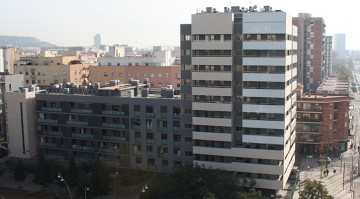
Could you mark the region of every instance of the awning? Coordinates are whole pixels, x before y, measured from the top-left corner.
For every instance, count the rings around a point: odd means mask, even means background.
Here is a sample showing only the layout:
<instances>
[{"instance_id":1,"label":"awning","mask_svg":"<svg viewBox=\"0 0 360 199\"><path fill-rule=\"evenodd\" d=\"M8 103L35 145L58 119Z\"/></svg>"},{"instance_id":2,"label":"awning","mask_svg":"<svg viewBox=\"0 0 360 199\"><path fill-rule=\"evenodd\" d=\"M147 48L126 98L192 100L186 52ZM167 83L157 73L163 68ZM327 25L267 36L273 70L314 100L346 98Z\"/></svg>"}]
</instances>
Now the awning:
<instances>
[{"instance_id":1,"label":"awning","mask_svg":"<svg viewBox=\"0 0 360 199\"><path fill-rule=\"evenodd\" d=\"M320 123L303 123L304 125L309 126L320 126Z\"/></svg>"}]
</instances>

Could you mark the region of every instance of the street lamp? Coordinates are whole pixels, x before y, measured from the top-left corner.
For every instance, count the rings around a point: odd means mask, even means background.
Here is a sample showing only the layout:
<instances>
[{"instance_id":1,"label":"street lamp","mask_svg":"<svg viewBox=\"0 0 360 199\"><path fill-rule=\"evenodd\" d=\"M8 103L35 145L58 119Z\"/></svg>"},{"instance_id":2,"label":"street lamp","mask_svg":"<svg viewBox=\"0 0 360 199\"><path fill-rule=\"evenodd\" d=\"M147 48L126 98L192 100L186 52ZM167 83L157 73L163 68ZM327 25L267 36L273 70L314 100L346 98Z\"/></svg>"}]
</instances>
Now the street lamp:
<instances>
[{"instance_id":1,"label":"street lamp","mask_svg":"<svg viewBox=\"0 0 360 199\"><path fill-rule=\"evenodd\" d=\"M117 199L117 177L119 173L117 172L119 171L115 171L114 175L115 173L115 177L113 178L115 178L114 183L115 181L115 199Z\"/></svg>"},{"instance_id":2,"label":"street lamp","mask_svg":"<svg viewBox=\"0 0 360 199\"><path fill-rule=\"evenodd\" d=\"M89 191L89 187L84 187L84 189L85 199L87 198L87 191Z\"/></svg>"},{"instance_id":3,"label":"street lamp","mask_svg":"<svg viewBox=\"0 0 360 199\"><path fill-rule=\"evenodd\" d=\"M308 179L308 170L309 166L308 165L308 159L313 157L311 155L307 155L306 158L306 179Z\"/></svg>"},{"instance_id":4,"label":"street lamp","mask_svg":"<svg viewBox=\"0 0 360 199\"><path fill-rule=\"evenodd\" d=\"M148 188L147 184L145 184L139 192L136 198L137 199L139 198L140 194L141 193L145 193Z\"/></svg>"},{"instance_id":5,"label":"street lamp","mask_svg":"<svg viewBox=\"0 0 360 199\"><path fill-rule=\"evenodd\" d=\"M70 199L72 199L71 193L69 188L67 184L65 179L63 177L60 172L58 172L58 176L57 177L61 180L59 181L63 181L65 184L69 195Z\"/></svg>"}]
</instances>

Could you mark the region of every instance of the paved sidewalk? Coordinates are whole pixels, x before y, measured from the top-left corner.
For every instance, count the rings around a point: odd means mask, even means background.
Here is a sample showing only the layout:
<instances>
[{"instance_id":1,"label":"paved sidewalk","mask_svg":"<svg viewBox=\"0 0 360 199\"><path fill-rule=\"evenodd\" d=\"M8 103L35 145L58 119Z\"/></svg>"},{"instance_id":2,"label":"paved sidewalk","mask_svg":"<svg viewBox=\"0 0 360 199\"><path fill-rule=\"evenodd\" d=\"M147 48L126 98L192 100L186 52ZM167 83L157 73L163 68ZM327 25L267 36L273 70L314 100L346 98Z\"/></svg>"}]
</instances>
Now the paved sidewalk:
<instances>
[{"instance_id":1,"label":"paved sidewalk","mask_svg":"<svg viewBox=\"0 0 360 199\"><path fill-rule=\"evenodd\" d=\"M336 162L331 162L328 166L329 174L325 178L323 173L322 175L321 167L319 166L312 168L308 171L308 175L307 177L311 180L316 180L320 181L324 184L330 195L331 195L336 199L353 199L353 193L350 189L350 177L351 165L346 165L345 172L345 177L343 174L343 167L341 173L340 172L341 167L340 166L340 160L336 160ZM343 153L343 159L351 158L352 157L356 157L354 164L358 165L357 164L357 158L359 155L359 153L354 153L354 150L350 149L348 151ZM306 171L302 170L300 173L300 180L302 181L306 179ZM353 175L353 180L360 179L359 175L357 173ZM299 195L298 189L294 194L293 198L298 199ZM336 169L336 173L334 175L333 170Z\"/></svg>"}]
</instances>

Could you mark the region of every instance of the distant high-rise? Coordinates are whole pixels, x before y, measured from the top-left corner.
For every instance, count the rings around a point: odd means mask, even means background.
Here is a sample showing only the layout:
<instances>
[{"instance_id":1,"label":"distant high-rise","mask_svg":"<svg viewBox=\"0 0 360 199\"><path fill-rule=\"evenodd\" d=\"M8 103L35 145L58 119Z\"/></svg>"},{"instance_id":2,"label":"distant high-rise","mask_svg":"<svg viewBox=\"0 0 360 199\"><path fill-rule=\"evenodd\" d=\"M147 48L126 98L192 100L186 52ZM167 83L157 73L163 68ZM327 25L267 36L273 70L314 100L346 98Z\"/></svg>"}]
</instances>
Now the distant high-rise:
<instances>
[{"instance_id":1,"label":"distant high-rise","mask_svg":"<svg viewBox=\"0 0 360 199\"><path fill-rule=\"evenodd\" d=\"M332 46L333 40L332 36L327 36L325 37L324 56L325 73L325 77L329 77L329 75L333 73L332 68Z\"/></svg>"},{"instance_id":2,"label":"distant high-rise","mask_svg":"<svg viewBox=\"0 0 360 199\"><path fill-rule=\"evenodd\" d=\"M94 46L96 47L100 47L101 45L101 35L100 34L96 34L94 37Z\"/></svg>"},{"instance_id":3,"label":"distant high-rise","mask_svg":"<svg viewBox=\"0 0 360 199\"><path fill-rule=\"evenodd\" d=\"M324 58L324 48L323 48L325 37L325 24L323 18L319 17L313 17L308 13L299 13L298 17L293 17L293 25L298 26L298 35L297 39L298 43L297 60L298 78L298 82L303 84L306 92L310 90L315 91L322 81L322 79L326 79L325 68L323 60Z\"/></svg>"},{"instance_id":4,"label":"distant high-rise","mask_svg":"<svg viewBox=\"0 0 360 199\"><path fill-rule=\"evenodd\" d=\"M334 50L336 51L337 55L337 59L345 59L346 53L346 45L345 47L346 35L344 34L335 34L334 37Z\"/></svg>"}]
</instances>

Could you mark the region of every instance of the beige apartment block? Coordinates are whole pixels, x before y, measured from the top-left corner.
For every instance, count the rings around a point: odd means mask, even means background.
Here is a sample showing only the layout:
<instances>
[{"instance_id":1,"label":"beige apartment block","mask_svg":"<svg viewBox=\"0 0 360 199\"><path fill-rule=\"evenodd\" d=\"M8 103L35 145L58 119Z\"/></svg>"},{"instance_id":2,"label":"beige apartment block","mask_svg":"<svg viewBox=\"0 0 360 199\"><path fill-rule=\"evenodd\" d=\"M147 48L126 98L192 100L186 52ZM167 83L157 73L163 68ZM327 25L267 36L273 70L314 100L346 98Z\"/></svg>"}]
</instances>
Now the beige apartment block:
<instances>
[{"instance_id":1,"label":"beige apartment block","mask_svg":"<svg viewBox=\"0 0 360 199\"><path fill-rule=\"evenodd\" d=\"M181 79L180 81L181 75L180 66L89 66L89 81L92 83L99 82L104 84L110 80L114 80L117 79L123 82L127 82L131 78L139 80L144 80L142 79L147 78L149 83L151 87L163 87L167 85L172 85L173 88L177 88L180 87Z\"/></svg>"},{"instance_id":2,"label":"beige apartment block","mask_svg":"<svg viewBox=\"0 0 360 199\"><path fill-rule=\"evenodd\" d=\"M15 65L14 70L16 74L24 74L24 86L29 86L33 84L42 84L46 85L54 83L55 84L60 83L71 82L76 84L81 85L88 82L88 70L89 64L71 64L69 65Z\"/></svg>"},{"instance_id":3,"label":"beige apartment block","mask_svg":"<svg viewBox=\"0 0 360 199\"><path fill-rule=\"evenodd\" d=\"M5 92L6 113L8 148L9 157L24 158L29 158L34 157L38 155L38 141L35 126L36 111L36 107L35 92L29 92L26 89L21 92Z\"/></svg>"},{"instance_id":4,"label":"beige apartment block","mask_svg":"<svg viewBox=\"0 0 360 199\"><path fill-rule=\"evenodd\" d=\"M71 55L73 56L66 56L48 57L20 57L20 61L27 61L25 62L29 65L67 65L72 61L77 60L77 56Z\"/></svg>"}]
</instances>

